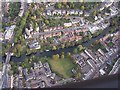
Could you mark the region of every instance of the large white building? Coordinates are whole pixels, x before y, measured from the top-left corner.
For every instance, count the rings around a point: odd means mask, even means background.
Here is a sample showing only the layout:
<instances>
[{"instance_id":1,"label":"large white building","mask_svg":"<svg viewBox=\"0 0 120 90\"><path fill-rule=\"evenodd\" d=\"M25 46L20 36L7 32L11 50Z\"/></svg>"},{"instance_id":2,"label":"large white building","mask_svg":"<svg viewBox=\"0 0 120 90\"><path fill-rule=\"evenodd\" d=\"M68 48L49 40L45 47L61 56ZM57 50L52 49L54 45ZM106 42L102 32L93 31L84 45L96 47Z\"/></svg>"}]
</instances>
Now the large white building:
<instances>
[{"instance_id":1,"label":"large white building","mask_svg":"<svg viewBox=\"0 0 120 90\"><path fill-rule=\"evenodd\" d=\"M95 26L90 26L89 29L89 30L93 35L98 29L99 31L99 27Z\"/></svg>"},{"instance_id":2,"label":"large white building","mask_svg":"<svg viewBox=\"0 0 120 90\"><path fill-rule=\"evenodd\" d=\"M7 40L10 40L13 34L14 30L16 26L17 25L11 25L13 26L9 27L6 29L4 38Z\"/></svg>"}]
</instances>

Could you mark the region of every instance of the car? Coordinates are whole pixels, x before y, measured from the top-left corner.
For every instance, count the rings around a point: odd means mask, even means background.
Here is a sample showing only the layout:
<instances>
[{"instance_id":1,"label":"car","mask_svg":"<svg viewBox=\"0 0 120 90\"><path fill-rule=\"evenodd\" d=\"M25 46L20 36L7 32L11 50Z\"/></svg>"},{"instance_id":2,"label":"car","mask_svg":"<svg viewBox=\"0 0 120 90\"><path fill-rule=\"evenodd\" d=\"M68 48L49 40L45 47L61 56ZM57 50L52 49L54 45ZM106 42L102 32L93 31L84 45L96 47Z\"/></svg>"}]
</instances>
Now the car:
<instances>
[{"instance_id":1,"label":"car","mask_svg":"<svg viewBox=\"0 0 120 90\"><path fill-rule=\"evenodd\" d=\"M12 46L14 46L14 43L12 43Z\"/></svg>"},{"instance_id":2,"label":"car","mask_svg":"<svg viewBox=\"0 0 120 90\"><path fill-rule=\"evenodd\" d=\"M50 50L44 50L48 52Z\"/></svg>"}]
</instances>

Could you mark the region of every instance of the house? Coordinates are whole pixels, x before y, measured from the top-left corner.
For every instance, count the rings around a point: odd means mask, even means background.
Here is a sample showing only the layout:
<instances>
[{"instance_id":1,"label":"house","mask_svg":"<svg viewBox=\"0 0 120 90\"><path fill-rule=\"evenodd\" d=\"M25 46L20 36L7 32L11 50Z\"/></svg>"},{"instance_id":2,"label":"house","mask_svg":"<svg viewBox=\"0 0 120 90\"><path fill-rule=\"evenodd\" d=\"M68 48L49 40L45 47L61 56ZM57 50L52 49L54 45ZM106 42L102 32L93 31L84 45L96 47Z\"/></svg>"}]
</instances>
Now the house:
<instances>
[{"instance_id":1,"label":"house","mask_svg":"<svg viewBox=\"0 0 120 90\"><path fill-rule=\"evenodd\" d=\"M60 11L59 9L57 12L57 15L61 15L62 13L61 9Z\"/></svg>"},{"instance_id":2,"label":"house","mask_svg":"<svg viewBox=\"0 0 120 90\"><path fill-rule=\"evenodd\" d=\"M70 13L70 11L66 11L67 13L68 16Z\"/></svg>"},{"instance_id":3,"label":"house","mask_svg":"<svg viewBox=\"0 0 120 90\"><path fill-rule=\"evenodd\" d=\"M4 34L1 32L0 33L0 42L3 41Z\"/></svg>"},{"instance_id":4,"label":"house","mask_svg":"<svg viewBox=\"0 0 120 90\"><path fill-rule=\"evenodd\" d=\"M66 11L64 10L62 10L62 15L65 15L66 13Z\"/></svg>"},{"instance_id":5,"label":"house","mask_svg":"<svg viewBox=\"0 0 120 90\"><path fill-rule=\"evenodd\" d=\"M91 75L93 74L93 70L92 69L90 70L89 71L85 76L83 79L83 80L87 80L92 78Z\"/></svg>"},{"instance_id":6,"label":"house","mask_svg":"<svg viewBox=\"0 0 120 90\"><path fill-rule=\"evenodd\" d=\"M87 62L93 69L96 69L97 66L96 65L92 59L88 59Z\"/></svg>"},{"instance_id":7,"label":"house","mask_svg":"<svg viewBox=\"0 0 120 90\"><path fill-rule=\"evenodd\" d=\"M31 88L39 88L40 86L40 82L42 81L38 80L32 80L31 83Z\"/></svg>"},{"instance_id":8,"label":"house","mask_svg":"<svg viewBox=\"0 0 120 90\"><path fill-rule=\"evenodd\" d=\"M51 10L47 10L46 14L50 16L52 15Z\"/></svg>"},{"instance_id":9,"label":"house","mask_svg":"<svg viewBox=\"0 0 120 90\"><path fill-rule=\"evenodd\" d=\"M102 51L104 50L98 49L98 52L102 55L104 56L106 54Z\"/></svg>"},{"instance_id":10,"label":"house","mask_svg":"<svg viewBox=\"0 0 120 90\"><path fill-rule=\"evenodd\" d=\"M70 10L70 15L74 15L75 13L75 11L74 10Z\"/></svg>"},{"instance_id":11,"label":"house","mask_svg":"<svg viewBox=\"0 0 120 90\"><path fill-rule=\"evenodd\" d=\"M46 85L44 81L41 81L39 86L41 87L39 88L44 88Z\"/></svg>"},{"instance_id":12,"label":"house","mask_svg":"<svg viewBox=\"0 0 120 90\"><path fill-rule=\"evenodd\" d=\"M17 25L12 25L12 26L7 28L7 30L6 30L4 35L6 36L4 36L6 40L10 40L12 38L14 30L16 26Z\"/></svg>"},{"instance_id":13,"label":"house","mask_svg":"<svg viewBox=\"0 0 120 90\"><path fill-rule=\"evenodd\" d=\"M79 11L79 15L82 15L83 13L83 11Z\"/></svg>"},{"instance_id":14,"label":"house","mask_svg":"<svg viewBox=\"0 0 120 90\"><path fill-rule=\"evenodd\" d=\"M24 12L24 10L20 10L19 14L18 15L18 16L22 17Z\"/></svg>"},{"instance_id":15,"label":"house","mask_svg":"<svg viewBox=\"0 0 120 90\"><path fill-rule=\"evenodd\" d=\"M39 32L39 27L40 26L36 27L36 31Z\"/></svg>"},{"instance_id":16,"label":"house","mask_svg":"<svg viewBox=\"0 0 120 90\"><path fill-rule=\"evenodd\" d=\"M31 86L29 82L26 82L26 88L29 88L27 89L31 88Z\"/></svg>"},{"instance_id":17,"label":"house","mask_svg":"<svg viewBox=\"0 0 120 90\"><path fill-rule=\"evenodd\" d=\"M43 65L41 61L39 61L39 66L40 68L44 66Z\"/></svg>"},{"instance_id":18,"label":"house","mask_svg":"<svg viewBox=\"0 0 120 90\"><path fill-rule=\"evenodd\" d=\"M32 80L34 78L32 74L33 73L31 73L27 75L26 80L27 81Z\"/></svg>"},{"instance_id":19,"label":"house","mask_svg":"<svg viewBox=\"0 0 120 90\"><path fill-rule=\"evenodd\" d=\"M96 20L94 21L98 20L98 18L96 15L94 19Z\"/></svg>"},{"instance_id":20,"label":"house","mask_svg":"<svg viewBox=\"0 0 120 90\"><path fill-rule=\"evenodd\" d=\"M91 33L94 34L98 29L99 31L99 27L97 26L89 26L89 28L88 28Z\"/></svg>"},{"instance_id":21,"label":"house","mask_svg":"<svg viewBox=\"0 0 120 90\"><path fill-rule=\"evenodd\" d=\"M114 0L105 0L104 3L105 1L105 6L108 7L112 5Z\"/></svg>"},{"instance_id":22,"label":"house","mask_svg":"<svg viewBox=\"0 0 120 90\"><path fill-rule=\"evenodd\" d=\"M96 59L95 55L92 51L88 49L89 50L85 50L85 52L91 59L95 60Z\"/></svg>"},{"instance_id":23,"label":"house","mask_svg":"<svg viewBox=\"0 0 120 90\"><path fill-rule=\"evenodd\" d=\"M75 40L77 41L82 39L82 36L75 36Z\"/></svg>"},{"instance_id":24,"label":"house","mask_svg":"<svg viewBox=\"0 0 120 90\"><path fill-rule=\"evenodd\" d=\"M81 54L82 58L83 56L85 60L86 58L86 61L89 57L85 54L87 53L82 52Z\"/></svg>"},{"instance_id":25,"label":"house","mask_svg":"<svg viewBox=\"0 0 120 90\"><path fill-rule=\"evenodd\" d=\"M111 13L111 15L115 15L119 13L118 12L116 8L117 7L112 6L114 7L110 7Z\"/></svg>"},{"instance_id":26,"label":"house","mask_svg":"<svg viewBox=\"0 0 120 90\"><path fill-rule=\"evenodd\" d=\"M72 23L71 22L69 23L64 23L65 28L66 27L68 27L72 26Z\"/></svg>"},{"instance_id":27,"label":"house","mask_svg":"<svg viewBox=\"0 0 120 90\"><path fill-rule=\"evenodd\" d=\"M101 75L104 75L106 72L102 69L99 70L99 71Z\"/></svg>"},{"instance_id":28,"label":"house","mask_svg":"<svg viewBox=\"0 0 120 90\"><path fill-rule=\"evenodd\" d=\"M30 49L40 49L41 47L38 42L34 41L28 45Z\"/></svg>"},{"instance_id":29,"label":"house","mask_svg":"<svg viewBox=\"0 0 120 90\"><path fill-rule=\"evenodd\" d=\"M48 63L47 62L43 64L45 70L45 74L47 77L51 76L52 73Z\"/></svg>"},{"instance_id":30,"label":"house","mask_svg":"<svg viewBox=\"0 0 120 90\"><path fill-rule=\"evenodd\" d=\"M35 69L39 68L39 64L35 63L33 63L34 67L34 69Z\"/></svg>"},{"instance_id":31,"label":"house","mask_svg":"<svg viewBox=\"0 0 120 90\"><path fill-rule=\"evenodd\" d=\"M51 14L56 15L57 13L57 11L55 10L51 12L53 13Z\"/></svg>"},{"instance_id":32,"label":"house","mask_svg":"<svg viewBox=\"0 0 120 90\"><path fill-rule=\"evenodd\" d=\"M82 59L76 62L80 65L81 69L82 68L86 65L85 60L84 62L83 58L79 58Z\"/></svg>"},{"instance_id":33,"label":"house","mask_svg":"<svg viewBox=\"0 0 120 90\"><path fill-rule=\"evenodd\" d=\"M19 77L20 77L24 76L21 74L23 74L22 67L18 67L19 73Z\"/></svg>"},{"instance_id":34,"label":"house","mask_svg":"<svg viewBox=\"0 0 120 90\"><path fill-rule=\"evenodd\" d=\"M25 32L27 36L28 36L32 35L30 34L30 30L27 29L29 28L25 28Z\"/></svg>"},{"instance_id":35,"label":"house","mask_svg":"<svg viewBox=\"0 0 120 90\"><path fill-rule=\"evenodd\" d=\"M79 22L80 24L80 26L84 26L84 24L85 26L84 21L82 17Z\"/></svg>"},{"instance_id":36,"label":"house","mask_svg":"<svg viewBox=\"0 0 120 90\"><path fill-rule=\"evenodd\" d=\"M13 88L13 78L14 80L13 76L14 75L8 77L8 84L7 88Z\"/></svg>"},{"instance_id":37,"label":"house","mask_svg":"<svg viewBox=\"0 0 120 90\"><path fill-rule=\"evenodd\" d=\"M8 2L6 2L5 5L5 13L8 13L10 3Z\"/></svg>"},{"instance_id":38,"label":"house","mask_svg":"<svg viewBox=\"0 0 120 90\"><path fill-rule=\"evenodd\" d=\"M28 71L28 69L26 67L24 70L23 68L23 73L25 77L25 79L27 79Z\"/></svg>"},{"instance_id":39,"label":"house","mask_svg":"<svg viewBox=\"0 0 120 90\"><path fill-rule=\"evenodd\" d=\"M30 70L30 71L32 74L34 80L36 77L34 69L31 67Z\"/></svg>"},{"instance_id":40,"label":"house","mask_svg":"<svg viewBox=\"0 0 120 90\"><path fill-rule=\"evenodd\" d=\"M74 14L77 15L80 13L76 10Z\"/></svg>"},{"instance_id":41,"label":"house","mask_svg":"<svg viewBox=\"0 0 120 90\"><path fill-rule=\"evenodd\" d=\"M30 32L32 32L33 31L32 24L30 24Z\"/></svg>"},{"instance_id":42,"label":"house","mask_svg":"<svg viewBox=\"0 0 120 90\"><path fill-rule=\"evenodd\" d=\"M53 33L53 36L61 36L61 32L55 32L57 33Z\"/></svg>"},{"instance_id":43,"label":"house","mask_svg":"<svg viewBox=\"0 0 120 90\"><path fill-rule=\"evenodd\" d=\"M27 3L31 3L35 0L26 0Z\"/></svg>"},{"instance_id":44,"label":"house","mask_svg":"<svg viewBox=\"0 0 120 90\"><path fill-rule=\"evenodd\" d=\"M48 39L46 38L52 37L52 34L50 33L45 33L47 34L43 35L44 39Z\"/></svg>"},{"instance_id":45,"label":"house","mask_svg":"<svg viewBox=\"0 0 120 90\"><path fill-rule=\"evenodd\" d=\"M84 15L85 17L86 15L86 17L90 15L90 13L89 12L85 12Z\"/></svg>"},{"instance_id":46,"label":"house","mask_svg":"<svg viewBox=\"0 0 120 90\"><path fill-rule=\"evenodd\" d=\"M72 24L76 24L79 23L80 20L78 19L73 19L71 20Z\"/></svg>"},{"instance_id":47,"label":"house","mask_svg":"<svg viewBox=\"0 0 120 90\"><path fill-rule=\"evenodd\" d=\"M51 79L55 79L56 75L55 73L52 73L50 77Z\"/></svg>"},{"instance_id":48,"label":"house","mask_svg":"<svg viewBox=\"0 0 120 90\"><path fill-rule=\"evenodd\" d=\"M104 63L105 59L105 57L103 56L99 56L98 58L102 64Z\"/></svg>"}]
</instances>

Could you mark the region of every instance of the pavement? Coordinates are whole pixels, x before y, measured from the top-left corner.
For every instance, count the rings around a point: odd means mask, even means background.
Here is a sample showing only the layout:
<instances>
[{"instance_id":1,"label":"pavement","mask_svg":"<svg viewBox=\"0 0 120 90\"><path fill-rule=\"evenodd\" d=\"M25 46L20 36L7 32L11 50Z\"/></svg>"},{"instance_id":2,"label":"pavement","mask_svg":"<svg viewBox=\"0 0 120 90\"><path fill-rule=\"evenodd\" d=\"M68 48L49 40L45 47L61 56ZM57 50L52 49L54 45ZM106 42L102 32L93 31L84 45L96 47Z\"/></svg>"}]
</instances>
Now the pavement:
<instances>
[{"instance_id":1,"label":"pavement","mask_svg":"<svg viewBox=\"0 0 120 90\"><path fill-rule=\"evenodd\" d=\"M114 74L117 72L120 67L119 68L120 64L119 63L120 59L120 58L119 58L114 65L111 71L110 71L109 75Z\"/></svg>"}]
</instances>

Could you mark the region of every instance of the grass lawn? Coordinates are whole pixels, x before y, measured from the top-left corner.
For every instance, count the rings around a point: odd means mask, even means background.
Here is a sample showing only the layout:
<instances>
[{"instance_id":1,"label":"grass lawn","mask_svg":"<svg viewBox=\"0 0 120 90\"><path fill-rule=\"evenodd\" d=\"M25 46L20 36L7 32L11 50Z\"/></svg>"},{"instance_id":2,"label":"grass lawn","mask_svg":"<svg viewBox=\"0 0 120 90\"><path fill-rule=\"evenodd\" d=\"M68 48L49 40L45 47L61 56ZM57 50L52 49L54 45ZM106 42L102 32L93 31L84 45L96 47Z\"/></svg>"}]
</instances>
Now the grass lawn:
<instances>
[{"instance_id":1,"label":"grass lawn","mask_svg":"<svg viewBox=\"0 0 120 90\"><path fill-rule=\"evenodd\" d=\"M52 71L56 73L64 78L69 78L73 75L71 71L75 66L76 68L76 65L71 61L73 60L70 60L66 58L64 59L52 60L54 59L48 60L48 61L51 67Z\"/></svg>"}]
</instances>

